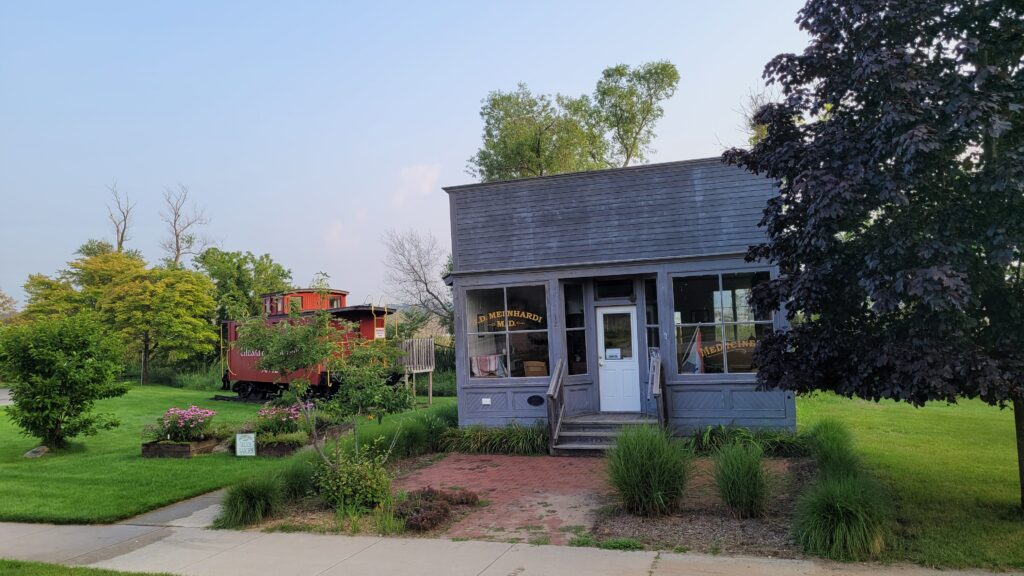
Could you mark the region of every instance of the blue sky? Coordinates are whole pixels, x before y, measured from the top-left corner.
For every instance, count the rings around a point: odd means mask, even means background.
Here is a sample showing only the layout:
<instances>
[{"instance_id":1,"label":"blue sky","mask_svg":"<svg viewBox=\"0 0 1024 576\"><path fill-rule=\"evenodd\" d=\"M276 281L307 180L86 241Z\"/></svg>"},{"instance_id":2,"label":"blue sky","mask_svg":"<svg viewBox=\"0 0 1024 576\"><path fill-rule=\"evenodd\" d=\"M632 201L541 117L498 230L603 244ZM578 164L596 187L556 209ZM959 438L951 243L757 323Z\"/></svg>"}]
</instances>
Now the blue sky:
<instances>
[{"instance_id":1,"label":"blue sky","mask_svg":"<svg viewBox=\"0 0 1024 576\"><path fill-rule=\"evenodd\" d=\"M750 90L760 87L762 66L776 53L800 51L808 40L793 22L800 3L786 0L707 2L445 2L441 3L243 2L7 2L0 5L0 194L4 215L0 229L0 288L19 299L28 273L55 273L87 238L111 238L106 216L107 186L114 179L138 206L130 244L153 262L159 259L161 191L185 183L212 221L205 232L224 249L267 252L292 270L295 282L305 285L318 270L329 273L333 286L351 291L354 304L384 294L381 235L388 228L427 230L449 243L448 202L441 186L472 182L464 167L480 143L479 101L492 89L512 89L521 80L537 92L589 93L605 66L669 58L683 78L658 127L653 162L712 156L741 141L739 109Z\"/></svg>"}]
</instances>

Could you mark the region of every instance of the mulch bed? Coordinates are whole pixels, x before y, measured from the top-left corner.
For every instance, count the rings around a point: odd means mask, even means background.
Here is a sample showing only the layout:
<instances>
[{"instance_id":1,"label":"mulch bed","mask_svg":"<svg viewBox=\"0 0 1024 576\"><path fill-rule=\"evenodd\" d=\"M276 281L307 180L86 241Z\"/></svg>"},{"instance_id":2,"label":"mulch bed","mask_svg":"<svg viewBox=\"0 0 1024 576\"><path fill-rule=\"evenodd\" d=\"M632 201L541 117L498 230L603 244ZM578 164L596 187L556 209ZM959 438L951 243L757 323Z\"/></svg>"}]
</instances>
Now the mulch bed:
<instances>
[{"instance_id":1,"label":"mulch bed","mask_svg":"<svg viewBox=\"0 0 1024 576\"><path fill-rule=\"evenodd\" d=\"M815 472L812 459L766 459L765 464L771 479L772 495L768 511L763 518L751 519L734 518L718 497L713 477L713 462L708 459L698 459L680 510L673 514L658 518L646 518L629 515L612 506L606 509L596 523L593 532L599 539L614 538L633 538L654 549L676 549L715 554L746 555L785 558L802 558L800 550L789 538L789 530L793 515L795 500Z\"/></svg>"}]
</instances>

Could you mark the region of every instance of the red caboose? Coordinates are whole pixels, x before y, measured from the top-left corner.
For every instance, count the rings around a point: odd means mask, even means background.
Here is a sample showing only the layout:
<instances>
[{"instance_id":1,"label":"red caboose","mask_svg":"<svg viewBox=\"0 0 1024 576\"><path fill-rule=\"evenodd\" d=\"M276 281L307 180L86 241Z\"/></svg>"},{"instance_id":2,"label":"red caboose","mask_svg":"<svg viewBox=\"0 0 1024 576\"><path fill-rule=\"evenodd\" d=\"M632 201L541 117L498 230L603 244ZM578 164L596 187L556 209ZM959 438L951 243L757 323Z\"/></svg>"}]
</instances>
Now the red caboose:
<instances>
[{"instance_id":1,"label":"red caboose","mask_svg":"<svg viewBox=\"0 0 1024 576\"><path fill-rule=\"evenodd\" d=\"M347 306L346 300L348 292L340 290L321 291L309 288L263 295L264 309L270 324L286 320L292 309L306 316L318 310L326 310L332 317L357 324L357 328L345 336L346 341L359 338L368 339L385 338L385 317L396 310L388 308L370 305ZM304 378L316 387L315 392L321 395L331 395L339 384L327 371L325 366L316 366L289 374L282 378L275 372L258 369L259 352L241 350L233 345L237 340L237 322L228 320L225 324L226 338L229 345L227 350L225 371L223 376L224 388L233 390L243 397L253 399L264 399L278 394L297 378Z\"/></svg>"}]
</instances>

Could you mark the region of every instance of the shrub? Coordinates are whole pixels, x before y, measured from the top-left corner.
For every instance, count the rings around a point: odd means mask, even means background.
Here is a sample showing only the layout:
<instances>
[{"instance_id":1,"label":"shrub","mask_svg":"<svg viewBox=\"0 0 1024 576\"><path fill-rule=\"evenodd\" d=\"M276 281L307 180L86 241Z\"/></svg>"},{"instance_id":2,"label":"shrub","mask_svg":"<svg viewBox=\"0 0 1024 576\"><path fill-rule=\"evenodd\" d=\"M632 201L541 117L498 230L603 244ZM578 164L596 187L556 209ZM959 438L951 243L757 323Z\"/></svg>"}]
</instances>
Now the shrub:
<instances>
[{"instance_id":1,"label":"shrub","mask_svg":"<svg viewBox=\"0 0 1024 576\"><path fill-rule=\"evenodd\" d=\"M267 434L276 434L291 433L299 431L302 417L302 407L297 404L285 407L280 407L270 406L260 409L257 414L256 427L256 432Z\"/></svg>"},{"instance_id":2,"label":"shrub","mask_svg":"<svg viewBox=\"0 0 1024 576\"><path fill-rule=\"evenodd\" d=\"M257 447L280 446L284 446L292 448L299 448L306 445L309 441L309 437L307 433L303 431L263 435L257 434L256 439L257 443Z\"/></svg>"},{"instance_id":3,"label":"shrub","mask_svg":"<svg viewBox=\"0 0 1024 576\"><path fill-rule=\"evenodd\" d=\"M766 509L768 493L767 477L761 462L763 452L759 444L736 441L719 448L715 455L714 477L720 496L736 517L745 518L761 516Z\"/></svg>"},{"instance_id":4,"label":"shrub","mask_svg":"<svg viewBox=\"0 0 1024 576\"><path fill-rule=\"evenodd\" d=\"M9 417L26 435L38 438L48 447L59 448L66 445L67 439L80 435L89 435L120 425L113 415L92 413L95 400L119 396L127 393L127 387L115 383L115 379L122 370L123 354L116 337L106 333L99 323L85 314L80 314L5 326L0 331L0 379L10 384L12 404L6 410Z\"/></svg>"},{"instance_id":5,"label":"shrub","mask_svg":"<svg viewBox=\"0 0 1024 576\"><path fill-rule=\"evenodd\" d=\"M193 405L186 409L169 408L157 423L154 434L158 440L167 440L173 442L191 442L205 439L212 436L211 425L212 418L216 415L216 411L199 408L198 406Z\"/></svg>"},{"instance_id":6,"label":"shrub","mask_svg":"<svg viewBox=\"0 0 1024 576\"><path fill-rule=\"evenodd\" d=\"M818 422L810 428L807 434L812 453L817 462L821 476L839 478L859 475L860 461L854 449L852 436L848 429L840 422L829 419L825 419Z\"/></svg>"},{"instance_id":7,"label":"shrub","mask_svg":"<svg viewBox=\"0 0 1024 576\"><path fill-rule=\"evenodd\" d=\"M466 506L475 505L479 502L479 498L477 494L471 491L463 489L455 490L442 490L429 487L412 491L407 496L407 500L417 500L444 501L453 506Z\"/></svg>"},{"instance_id":8,"label":"shrub","mask_svg":"<svg viewBox=\"0 0 1024 576\"><path fill-rule=\"evenodd\" d=\"M280 471L279 475L281 487L281 492L284 498L288 500L296 500L315 493L314 469L314 465L312 461L299 459L292 461Z\"/></svg>"},{"instance_id":9,"label":"shrub","mask_svg":"<svg viewBox=\"0 0 1024 576\"><path fill-rule=\"evenodd\" d=\"M867 559L880 553L884 545L885 507L879 489L871 481L859 476L846 477L825 477L818 480L798 499L793 527L794 537L806 553L837 560L856 560Z\"/></svg>"},{"instance_id":10,"label":"shrub","mask_svg":"<svg viewBox=\"0 0 1024 576\"><path fill-rule=\"evenodd\" d=\"M446 450L465 453L527 455L546 454L548 450L548 427L542 422L538 422L528 427L515 423L502 427L471 426L463 428L451 428L444 433L443 443Z\"/></svg>"},{"instance_id":11,"label":"shrub","mask_svg":"<svg viewBox=\"0 0 1024 576\"><path fill-rule=\"evenodd\" d=\"M369 511L390 497L390 477L381 459L343 453L330 463L319 463L314 474L314 478L317 490L323 500L337 509L350 508L365 511Z\"/></svg>"},{"instance_id":12,"label":"shrub","mask_svg":"<svg viewBox=\"0 0 1024 576\"><path fill-rule=\"evenodd\" d=\"M607 457L610 482L617 492L625 509L631 513L649 516L664 514L673 509L686 488L691 471L691 453L682 443L672 438L666 430L656 426L628 426L618 436Z\"/></svg>"},{"instance_id":13,"label":"shrub","mask_svg":"<svg viewBox=\"0 0 1024 576\"><path fill-rule=\"evenodd\" d=\"M416 531L427 531L440 525L449 518L451 511L450 505L443 499L416 499L410 498L396 505L395 514L403 519L407 528Z\"/></svg>"},{"instance_id":14,"label":"shrub","mask_svg":"<svg viewBox=\"0 0 1024 576\"><path fill-rule=\"evenodd\" d=\"M213 525L218 528L233 528L257 524L274 515L280 508L283 499L282 486L277 477L273 476L257 476L243 481L230 488L224 499L221 512Z\"/></svg>"}]
</instances>

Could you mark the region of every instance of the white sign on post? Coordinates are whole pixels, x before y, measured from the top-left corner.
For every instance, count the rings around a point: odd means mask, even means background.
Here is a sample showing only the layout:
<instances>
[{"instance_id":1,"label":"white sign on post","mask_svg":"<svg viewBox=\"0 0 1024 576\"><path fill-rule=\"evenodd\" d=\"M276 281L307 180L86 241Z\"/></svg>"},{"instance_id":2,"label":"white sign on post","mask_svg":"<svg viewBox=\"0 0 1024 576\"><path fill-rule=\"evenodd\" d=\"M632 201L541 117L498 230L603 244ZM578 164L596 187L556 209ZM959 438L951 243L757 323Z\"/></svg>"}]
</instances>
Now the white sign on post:
<instances>
[{"instance_id":1,"label":"white sign on post","mask_svg":"<svg viewBox=\"0 0 1024 576\"><path fill-rule=\"evenodd\" d=\"M256 456L256 442L254 433L241 433L236 434L235 447L236 456Z\"/></svg>"}]
</instances>

